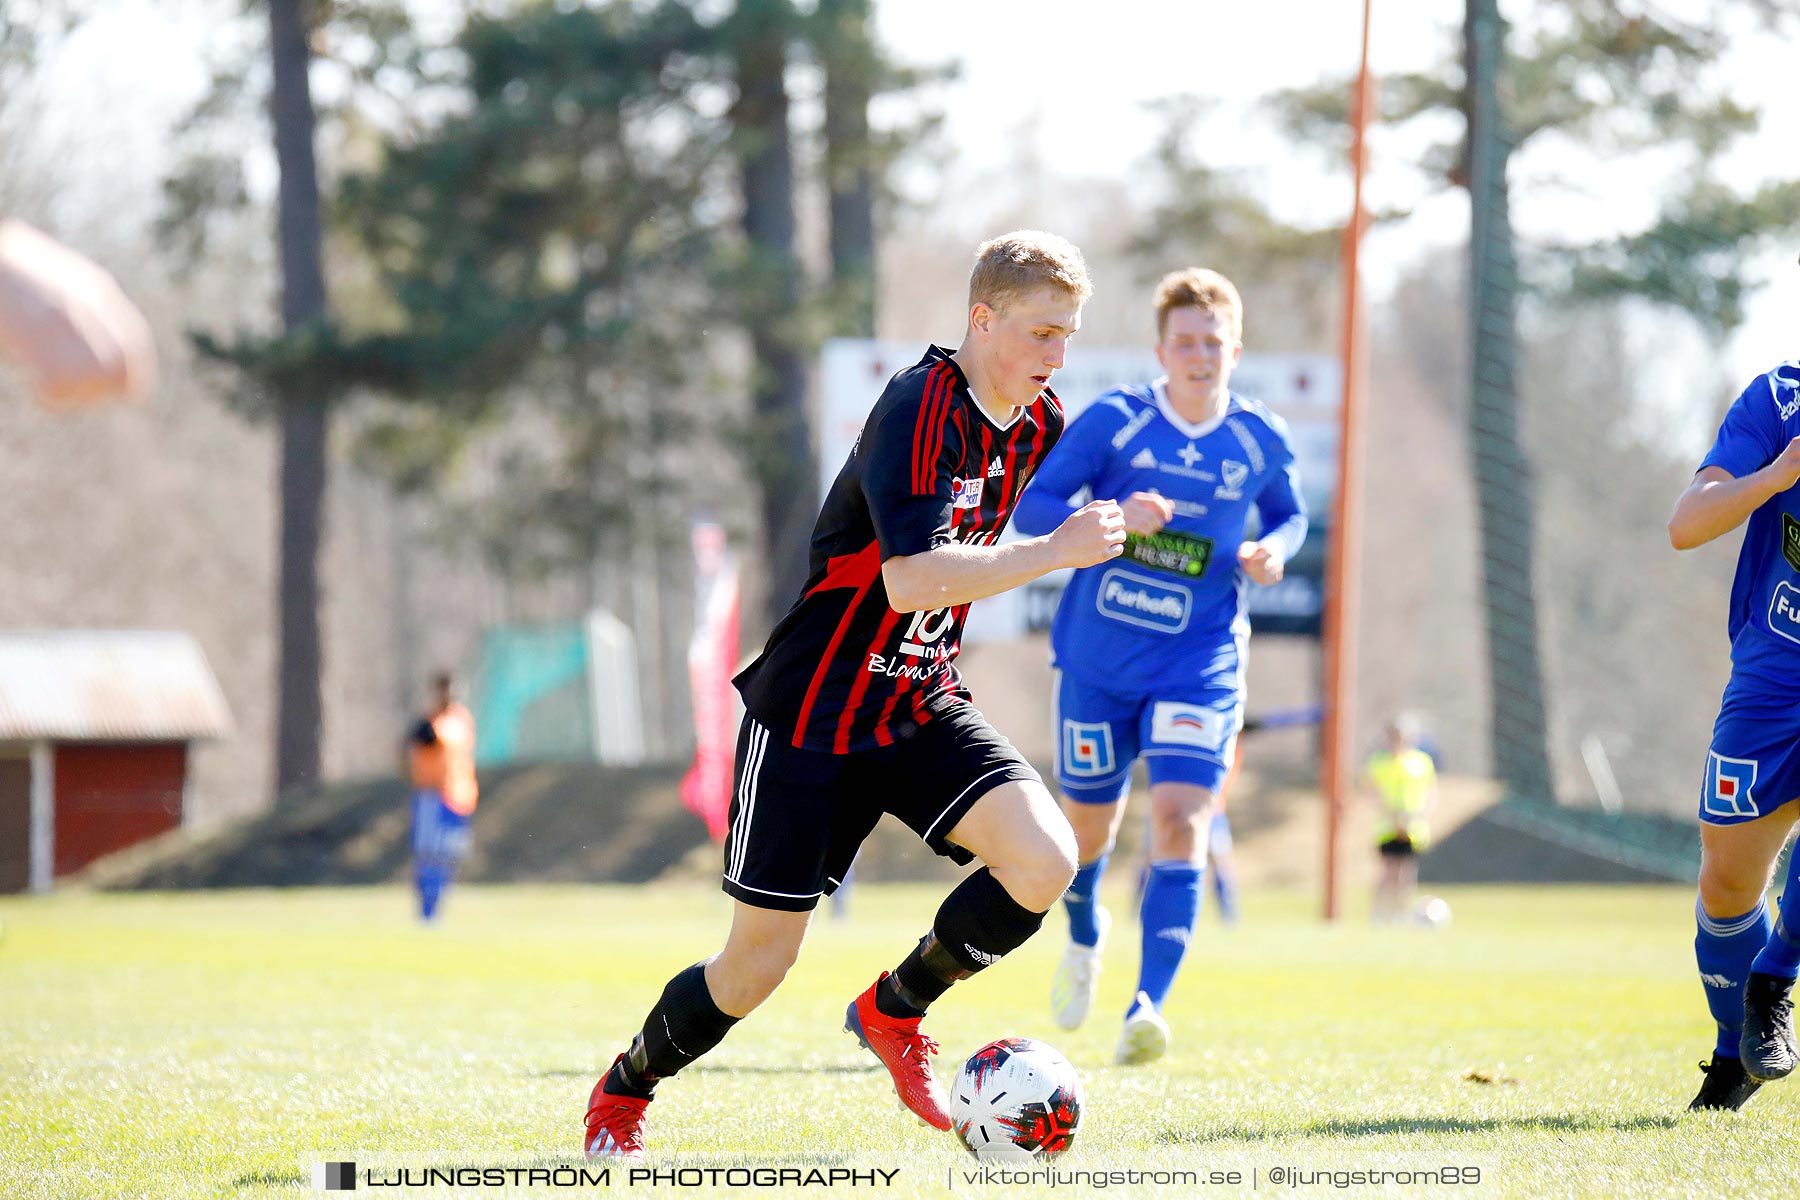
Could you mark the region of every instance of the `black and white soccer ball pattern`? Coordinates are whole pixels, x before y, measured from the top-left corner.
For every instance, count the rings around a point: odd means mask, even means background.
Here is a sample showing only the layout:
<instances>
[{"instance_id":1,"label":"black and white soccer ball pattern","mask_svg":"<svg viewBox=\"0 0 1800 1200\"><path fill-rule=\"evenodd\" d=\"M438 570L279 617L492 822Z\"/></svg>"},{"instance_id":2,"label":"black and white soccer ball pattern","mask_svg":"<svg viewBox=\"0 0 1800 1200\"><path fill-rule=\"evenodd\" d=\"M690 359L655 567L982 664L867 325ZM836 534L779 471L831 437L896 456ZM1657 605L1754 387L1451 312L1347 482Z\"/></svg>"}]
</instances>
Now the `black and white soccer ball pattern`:
<instances>
[{"instance_id":1,"label":"black and white soccer ball pattern","mask_svg":"<svg viewBox=\"0 0 1800 1200\"><path fill-rule=\"evenodd\" d=\"M1044 1042L1015 1036L998 1040L981 1047L964 1063L955 1080L950 1099L953 1127L964 1145L982 1161L1033 1160L1060 1154L1071 1146L1080 1121L1082 1105L1080 1081L1071 1063L1059 1052Z\"/></svg>"}]
</instances>

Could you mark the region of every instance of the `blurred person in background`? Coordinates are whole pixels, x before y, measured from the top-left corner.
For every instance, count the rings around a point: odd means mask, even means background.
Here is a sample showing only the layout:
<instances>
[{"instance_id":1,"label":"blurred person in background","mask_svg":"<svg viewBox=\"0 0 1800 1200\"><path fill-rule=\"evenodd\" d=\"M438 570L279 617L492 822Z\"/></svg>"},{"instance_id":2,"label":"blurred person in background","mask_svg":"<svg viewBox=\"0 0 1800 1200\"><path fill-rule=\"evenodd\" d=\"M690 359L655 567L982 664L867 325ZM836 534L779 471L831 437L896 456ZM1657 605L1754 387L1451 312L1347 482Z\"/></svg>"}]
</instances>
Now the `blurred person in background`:
<instances>
[{"instance_id":1,"label":"blurred person in background","mask_svg":"<svg viewBox=\"0 0 1800 1200\"><path fill-rule=\"evenodd\" d=\"M144 319L105 270L30 226L13 219L0 219L0 353L22 366L31 377L40 398L46 403L75 405L112 397L141 397L155 385L156 361L151 334Z\"/></svg>"},{"instance_id":2,"label":"blurred person in background","mask_svg":"<svg viewBox=\"0 0 1800 1200\"><path fill-rule=\"evenodd\" d=\"M1430 838L1429 817L1436 800L1436 770L1432 758L1420 746L1420 723L1412 714L1402 713L1393 717L1385 728L1385 745L1370 756L1363 774L1375 806L1375 842L1379 868L1372 906L1372 919L1379 923L1406 920L1411 913L1417 885L1418 858L1428 847Z\"/></svg>"},{"instance_id":3,"label":"blurred person in background","mask_svg":"<svg viewBox=\"0 0 1800 1200\"><path fill-rule=\"evenodd\" d=\"M1800 965L1800 854L1790 858L1777 913L1772 915L1765 895L1800 808L1800 701L1800 490L1800 362L1789 361L1753 381L1733 403L1690 485L1679 498L1667 526L1676 550L1692 549L1748 523L1738 556L1728 611L1731 671L1712 733L1700 796L1701 857L1695 951L1702 987L1717 1028L1715 1049L1692 1109L1739 1109L1763 1083L1788 1076L1797 1065L1791 994Z\"/></svg>"},{"instance_id":4,"label":"blurred person in background","mask_svg":"<svg viewBox=\"0 0 1800 1200\"><path fill-rule=\"evenodd\" d=\"M1231 392L1228 384L1242 350L1243 306L1234 284L1215 271L1191 267L1163 277L1152 298L1162 379L1105 393L1079 416L1020 503L1017 525L1026 534L1052 529L1089 498L1118 500L1130 535L1121 561L1082 569L1064 590L1052 626L1057 778L1076 838L1079 868L1064 899L1071 938L1050 987L1053 1018L1065 1030L1080 1026L1094 1002L1111 915L1099 902L1099 889L1125 808L1134 761L1145 759L1150 783L1149 865L1139 906L1141 967L1114 1056L1119 1064L1149 1063L1166 1053L1170 1028L1161 1014L1197 923L1216 800L1226 779L1243 719L1248 643L1247 586L1278 583L1307 529L1286 423L1259 403ZM1246 538L1253 514L1262 533Z\"/></svg>"},{"instance_id":5,"label":"blurred person in background","mask_svg":"<svg viewBox=\"0 0 1800 1200\"><path fill-rule=\"evenodd\" d=\"M421 920L432 922L470 844L470 822L479 798L475 766L476 727L470 711L457 699L455 676L441 671L431 679L431 708L415 725L408 739L408 767L412 789L412 842L415 881Z\"/></svg>"}]
</instances>

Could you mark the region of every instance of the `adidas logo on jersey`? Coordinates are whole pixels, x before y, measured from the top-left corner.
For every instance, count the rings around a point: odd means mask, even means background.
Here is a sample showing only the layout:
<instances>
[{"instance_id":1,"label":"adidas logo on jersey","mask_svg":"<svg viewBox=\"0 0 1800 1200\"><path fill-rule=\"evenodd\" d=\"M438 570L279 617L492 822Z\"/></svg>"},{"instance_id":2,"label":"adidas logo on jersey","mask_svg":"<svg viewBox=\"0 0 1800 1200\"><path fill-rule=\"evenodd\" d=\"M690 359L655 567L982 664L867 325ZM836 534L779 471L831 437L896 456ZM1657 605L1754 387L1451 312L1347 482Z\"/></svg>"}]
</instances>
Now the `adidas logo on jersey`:
<instances>
[{"instance_id":1,"label":"adidas logo on jersey","mask_svg":"<svg viewBox=\"0 0 1800 1200\"><path fill-rule=\"evenodd\" d=\"M1001 458L996 456L989 465L987 472L987 477L990 478L1002 477L1005 473Z\"/></svg>"},{"instance_id":2,"label":"adidas logo on jersey","mask_svg":"<svg viewBox=\"0 0 1800 1200\"><path fill-rule=\"evenodd\" d=\"M1157 467L1158 463L1154 453L1148 447L1138 453L1131 461L1131 466L1135 469L1153 469Z\"/></svg>"}]
</instances>

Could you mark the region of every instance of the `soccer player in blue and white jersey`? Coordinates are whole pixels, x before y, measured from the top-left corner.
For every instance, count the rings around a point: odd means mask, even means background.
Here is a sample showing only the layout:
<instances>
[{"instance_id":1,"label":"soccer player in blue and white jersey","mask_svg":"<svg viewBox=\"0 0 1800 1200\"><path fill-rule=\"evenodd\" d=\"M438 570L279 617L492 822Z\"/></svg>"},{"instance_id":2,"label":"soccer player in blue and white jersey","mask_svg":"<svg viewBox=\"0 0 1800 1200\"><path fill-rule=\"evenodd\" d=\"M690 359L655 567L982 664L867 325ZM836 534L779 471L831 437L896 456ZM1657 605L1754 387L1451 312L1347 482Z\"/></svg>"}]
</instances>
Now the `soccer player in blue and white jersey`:
<instances>
[{"instance_id":1,"label":"soccer player in blue and white jersey","mask_svg":"<svg viewBox=\"0 0 1800 1200\"><path fill-rule=\"evenodd\" d=\"M1739 1109L1763 1083L1787 1076L1797 1065L1790 993L1800 968L1800 855L1790 860L1778 913L1772 918L1765 897L1775 865L1800 812L1800 706L1794 694L1800 685L1800 488L1800 362L1787 362L1758 378L1735 400L1689 488L1681 496L1668 523L1671 543L1679 551L1704 544L1748 522L1734 576L1728 620L1732 667L1709 749L1700 801L1702 848L1695 948L1700 977L1719 1032L1714 1054L1692 1109Z\"/></svg>"},{"instance_id":2,"label":"soccer player in blue and white jersey","mask_svg":"<svg viewBox=\"0 0 1800 1200\"><path fill-rule=\"evenodd\" d=\"M1116 1055L1120 1063L1149 1062L1165 1053L1170 1032L1161 1012L1199 915L1208 828L1242 722L1247 641L1246 586L1275 584L1307 531L1285 424L1258 403L1230 392L1229 381L1242 349L1242 304L1234 285L1214 271L1190 268L1167 275L1156 289L1157 354L1166 378L1103 395L1071 425L1020 502L1015 523L1027 534L1052 530L1089 497L1120 502L1129 536L1123 557L1079 571L1064 593L1053 624L1058 779L1077 842L1079 870L1064 899L1072 935L1052 988L1052 1012L1064 1029L1079 1026L1093 1002L1110 915L1098 904L1098 887L1120 823L1134 759L1145 758L1151 783L1151 863L1141 905L1143 963ZM1261 537L1245 540L1252 509L1260 520Z\"/></svg>"}]
</instances>

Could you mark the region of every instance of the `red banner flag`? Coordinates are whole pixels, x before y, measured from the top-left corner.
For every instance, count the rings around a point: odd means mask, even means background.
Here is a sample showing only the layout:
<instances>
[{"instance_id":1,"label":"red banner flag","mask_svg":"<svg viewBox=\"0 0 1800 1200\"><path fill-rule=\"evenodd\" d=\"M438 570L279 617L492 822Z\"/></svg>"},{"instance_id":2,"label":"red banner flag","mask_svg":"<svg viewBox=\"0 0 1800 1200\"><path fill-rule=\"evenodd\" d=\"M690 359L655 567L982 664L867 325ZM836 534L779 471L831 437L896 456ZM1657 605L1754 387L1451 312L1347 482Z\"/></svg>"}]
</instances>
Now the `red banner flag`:
<instances>
[{"instance_id":1,"label":"red banner flag","mask_svg":"<svg viewBox=\"0 0 1800 1200\"><path fill-rule=\"evenodd\" d=\"M696 566L696 624L687 655L695 728L695 756L681 784L682 803L703 820L714 842L723 842L727 828L731 798L735 728L738 719L737 698L731 682L738 656L739 620L739 586L737 566L726 545L725 530L716 524L696 523L691 534Z\"/></svg>"}]
</instances>

